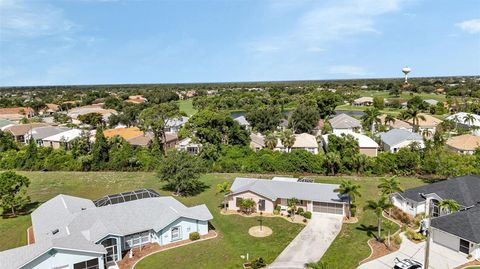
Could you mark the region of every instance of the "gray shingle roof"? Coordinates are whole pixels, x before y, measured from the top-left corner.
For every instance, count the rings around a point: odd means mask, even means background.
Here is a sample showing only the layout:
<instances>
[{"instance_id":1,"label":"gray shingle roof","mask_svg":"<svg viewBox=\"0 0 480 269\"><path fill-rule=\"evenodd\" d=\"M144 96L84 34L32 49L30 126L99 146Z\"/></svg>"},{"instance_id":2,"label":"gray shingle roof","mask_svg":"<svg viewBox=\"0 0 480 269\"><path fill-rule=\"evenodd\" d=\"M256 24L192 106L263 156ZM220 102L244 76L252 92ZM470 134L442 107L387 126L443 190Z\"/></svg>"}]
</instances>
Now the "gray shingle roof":
<instances>
[{"instance_id":1,"label":"gray shingle roof","mask_svg":"<svg viewBox=\"0 0 480 269\"><path fill-rule=\"evenodd\" d=\"M41 139L58 134L66 131L70 129L66 127L46 126L45 127L41 127L33 128L31 131L31 136L36 140Z\"/></svg>"},{"instance_id":2,"label":"gray shingle roof","mask_svg":"<svg viewBox=\"0 0 480 269\"><path fill-rule=\"evenodd\" d=\"M336 116L329 120L330 124L331 124L332 128L337 129L358 128L361 128L361 122L358 120L346 114L343 114L343 113Z\"/></svg>"},{"instance_id":3,"label":"gray shingle roof","mask_svg":"<svg viewBox=\"0 0 480 269\"><path fill-rule=\"evenodd\" d=\"M451 199L455 200L460 204L466 207L476 204L480 199L480 176L471 175L467 175L446 180L415 188L409 189L399 195L415 201L420 202L424 200L424 199L420 197L419 193L431 194L434 193L443 199Z\"/></svg>"},{"instance_id":4,"label":"gray shingle roof","mask_svg":"<svg viewBox=\"0 0 480 269\"><path fill-rule=\"evenodd\" d=\"M467 210L464 210L432 219L432 227L434 227L441 230L460 237L475 243L480 243L480 206L475 206Z\"/></svg>"},{"instance_id":5,"label":"gray shingle roof","mask_svg":"<svg viewBox=\"0 0 480 269\"><path fill-rule=\"evenodd\" d=\"M232 194L239 193L246 191L251 191L274 201L279 198L282 198L286 199L295 198L302 200L308 200L320 202L344 202L338 194L333 191L339 187L339 185L335 184L310 183L304 182L291 182L267 180L262 179L244 178L236 178L231 187Z\"/></svg>"},{"instance_id":6,"label":"gray shingle roof","mask_svg":"<svg viewBox=\"0 0 480 269\"><path fill-rule=\"evenodd\" d=\"M393 129L387 132L383 132L379 134L382 141L384 143L390 146L393 146L404 141L409 141L407 140L422 142L424 138L420 135L403 129Z\"/></svg>"}]
</instances>

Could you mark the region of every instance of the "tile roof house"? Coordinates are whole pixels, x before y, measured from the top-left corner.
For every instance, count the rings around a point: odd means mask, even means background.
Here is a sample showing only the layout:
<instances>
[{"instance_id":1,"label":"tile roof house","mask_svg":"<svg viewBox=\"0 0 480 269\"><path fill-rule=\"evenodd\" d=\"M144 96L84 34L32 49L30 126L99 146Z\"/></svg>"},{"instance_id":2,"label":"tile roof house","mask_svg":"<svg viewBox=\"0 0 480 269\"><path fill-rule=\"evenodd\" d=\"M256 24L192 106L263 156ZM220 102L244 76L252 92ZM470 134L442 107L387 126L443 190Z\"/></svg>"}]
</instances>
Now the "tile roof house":
<instances>
[{"instance_id":1,"label":"tile roof house","mask_svg":"<svg viewBox=\"0 0 480 269\"><path fill-rule=\"evenodd\" d=\"M105 268L116 265L116 261L122 260L122 253L138 246L149 244L167 245L176 241L188 239L191 232L197 232L201 235L208 234L208 221L213 218L207 207L203 205L187 207L172 197L161 197L152 190L139 190L108 196L108 202L103 198L96 201L61 194L47 201L39 207L31 214L35 243L22 247L0 252L0 265L1 269L32 268Z\"/></svg>"},{"instance_id":2,"label":"tile roof house","mask_svg":"<svg viewBox=\"0 0 480 269\"><path fill-rule=\"evenodd\" d=\"M25 117L29 118L34 116L34 110L29 107L17 107L13 108L0 108L0 119L15 121L18 121Z\"/></svg>"},{"instance_id":3,"label":"tile roof house","mask_svg":"<svg viewBox=\"0 0 480 269\"><path fill-rule=\"evenodd\" d=\"M126 128L117 128L104 130L104 135L107 139L115 136L119 136L126 140L130 144L133 146L145 147L149 145L153 138L153 134L150 132L145 133L137 127L130 127ZM178 141L178 137L176 133L165 133L166 141L166 148L171 148L175 146Z\"/></svg>"},{"instance_id":4,"label":"tile roof house","mask_svg":"<svg viewBox=\"0 0 480 269\"><path fill-rule=\"evenodd\" d=\"M49 125L45 123L30 123L28 124L18 124L6 126L7 127L2 128L4 132L10 133L15 141L20 142L26 142L25 136L27 136L27 133L31 132L34 128L39 127L44 127Z\"/></svg>"},{"instance_id":5,"label":"tile roof house","mask_svg":"<svg viewBox=\"0 0 480 269\"><path fill-rule=\"evenodd\" d=\"M264 138L262 134L258 133L251 133L250 136L250 148L256 151L263 149L265 147Z\"/></svg>"},{"instance_id":6,"label":"tile roof house","mask_svg":"<svg viewBox=\"0 0 480 269\"><path fill-rule=\"evenodd\" d=\"M373 104L373 97L362 97L355 99L352 103L353 105L358 106L369 106Z\"/></svg>"},{"instance_id":7,"label":"tile roof house","mask_svg":"<svg viewBox=\"0 0 480 269\"><path fill-rule=\"evenodd\" d=\"M378 152L379 145L372 139L366 135L360 134L353 132L345 132L344 135L350 135L354 137L354 139L358 141L359 147L359 152L368 156L372 157L376 157ZM335 135L339 136L343 135L338 133L336 134L331 134L323 135L322 138L323 145L325 148L325 150L328 150L328 140L331 135Z\"/></svg>"},{"instance_id":8,"label":"tile roof house","mask_svg":"<svg viewBox=\"0 0 480 269\"><path fill-rule=\"evenodd\" d=\"M346 114L343 114L343 113L336 116L329 120L330 123L332 127L334 134L336 131L343 132L348 131L352 132L361 131L362 127L361 122L358 120Z\"/></svg>"},{"instance_id":9,"label":"tile roof house","mask_svg":"<svg viewBox=\"0 0 480 269\"><path fill-rule=\"evenodd\" d=\"M390 152L397 152L401 148L408 147L413 143L417 143L420 148L424 148L424 144L423 137L419 134L408 131L404 129L392 129L391 131L385 132L380 133L379 135L383 149Z\"/></svg>"},{"instance_id":10,"label":"tile roof house","mask_svg":"<svg viewBox=\"0 0 480 269\"><path fill-rule=\"evenodd\" d=\"M391 194L391 199L393 204L402 211L412 216L422 213L428 212L427 203L433 203L432 212L432 232L434 242L460 252L472 255L480 260L480 236L480 176L474 175L466 175L406 190L403 192ZM456 201L460 204L461 208L459 212L453 213L443 210L438 207L439 202L447 199L452 199ZM420 194L424 195L425 199Z\"/></svg>"},{"instance_id":11,"label":"tile roof house","mask_svg":"<svg viewBox=\"0 0 480 269\"><path fill-rule=\"evenodd\" d=\"M435 117L428 114L421 113L420 115L422 115L425 119L426 120L420 119L419 120L418 125L420 133L425 132L430 132L432 136L435 132L438 125L443 122L443 121ZM413 121L414 120L410 119L405 121L409 123L413 125Z\"/></svg>"},{"instance_id":12,"label":"tile roof house","mask_svg":"<svg viewBox=\"0 0 480 269\"><path fill-rule=\"evenodd\" d=\"M92 113L97 113L101 114L104 121L107 121L110 116L117 113L114 109L103 109L103 104L99 103L101 104L95 104L78 107L73 108L68 111L67 115L71 117L74 123L76 123L77 124L81 122L78 120L78 116L87 114Z\"/></svg>"},{"instance_id":13,"label":"tile roof house","mask_svg":"<svg viewBox=\"0 0 480 269\"><path fill-rule=\"evenodd\" d=\"M409 123L400 119L394 119L396 120L392 123L393 122L388 122L388 127L389 125L390 129L403 129L413 132L413 126ZM382 115L378 118L380 118L380 122L385 125L386 124L385 121L386 115Z\"/></svg>"},{"instance_id":14,"label":"tile roof house","mask_svg":"<svg viewBox=\"0 0 480 269\"><path fill-rule=\"evenodd\" d=\"M480 148L480 137L469 134L463 134L465 135L461 135L453 137L452 137L446 141L446 147L456 152L463 154L472 154L474 153L476 149Z\"/></svg>"},{"instance_id":15,"label":"tile roof house","mask_svg":"<svg viewBox=\"0 0 480 269\"><path fill-rule=\"evenodd\" d=\"M243 199L253 199L256 203L256 207L254 211L258 212L273 213L273 210L279 206L284 212L288 207L288 199L297 198L299 201L298 207L302 207L306 211L344 215L348 208L347 199L334 191L340 185L303 182L296 180L272 180L249 178L236 178L230 188L231 192L226 195L226 199L229 210L239 210L239 202Z\"/></svg>"},{"instance_id":16,"label":"tile roof house","mask_svg":"<svg viewBox=\"0 0 480 269\"><path fill-rule=\"evenodd\" d=\"M126 102L136 104L141 104L147 102L147 99L145 98L141 95L131 95L133 96L129 96L127 100L124 101Z\"/></svg>"},{"instance_id":17,"label":"tile roof house","mask_svg":"<svg viewBox=\"0 0 480 269\"><path fill-rule=\"evenodd\" d=\"M304 133L300 134L295 134L295 141L291 149L286 148L282 143L280 139L278 139L276 148L274 150L280 151L283 152L289 152L289 150L305 150L314 154L318 154L319 152L318 141L317 143L316 137L307 133Z\"/></svg>"}]
</instances>

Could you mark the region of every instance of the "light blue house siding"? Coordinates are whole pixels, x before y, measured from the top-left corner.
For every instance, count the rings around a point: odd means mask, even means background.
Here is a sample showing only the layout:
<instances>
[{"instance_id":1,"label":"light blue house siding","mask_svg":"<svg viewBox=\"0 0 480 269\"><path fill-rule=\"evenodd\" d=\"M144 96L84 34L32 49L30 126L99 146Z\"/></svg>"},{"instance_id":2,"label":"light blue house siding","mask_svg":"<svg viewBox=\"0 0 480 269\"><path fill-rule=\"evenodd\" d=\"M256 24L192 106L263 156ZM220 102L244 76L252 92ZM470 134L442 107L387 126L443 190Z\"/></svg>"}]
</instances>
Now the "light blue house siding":
<instances>
[{"instance_id":1,"label":"light blue house siding","mask_svg":"<svg viewBox=\"0 0 480 269\"><path fill-rule=\"evenodd\" d=\"M103 255L100 253L91 253L78 251L66 250L59 250L55 249L48 252L42 255L26 265L20 268L25 269L43 269L47 268L70 269L74 269L74 264L81 262L87 261L93 259L98 259L99 268L104 268L104 264Z\"/></svg>"},{"instance_id":2,"label":"light blue house siding","mask_svg":"<svg viewBox=\"0 0 480 269\"><path fill-rule=\"evenodd\" d=\"M123 237L119 236L112 235L108 235L97 242L97 244L102 244L102 242L106 241L109 239L114 239L116 240L117 252L116 258L115 260L117 261L122 259L122 252L124 248L124 244Z\"/></svg>"},{"instance_id":3,"label":"light blue house siding","mask_svg":"<svg viewBox=\"0 0 480 269\"><path fill-rule=\"evenodd\" d=\"M156 234L158 244L164 245L178 241L185 240L189 239L189 234L193 232L197 232L201 235L204 235L208 233L208 221L201 221L182 217L180 218L163 229Z\"/></svg>"}]
</instances>

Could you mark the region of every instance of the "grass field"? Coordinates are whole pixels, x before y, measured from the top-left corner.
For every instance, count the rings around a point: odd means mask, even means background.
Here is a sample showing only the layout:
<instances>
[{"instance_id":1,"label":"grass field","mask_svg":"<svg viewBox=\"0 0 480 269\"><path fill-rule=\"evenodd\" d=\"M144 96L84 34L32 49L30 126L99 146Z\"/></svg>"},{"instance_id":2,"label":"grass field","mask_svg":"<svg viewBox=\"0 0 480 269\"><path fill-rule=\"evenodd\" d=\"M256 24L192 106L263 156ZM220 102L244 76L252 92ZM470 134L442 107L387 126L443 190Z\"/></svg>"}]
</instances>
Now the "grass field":
<instances>
[{"instance_id":1,"label":"grass field","mask_svg":"<svg viewBox=\"0 0 480 269\"><path fill-rule=\"evenodd\" d=\"M178 101L179 106L180 110L180 111L184 112L189 116L195 115L194 114L198 111L193 107L192 100L193 99L185 99L187 100L182 100Z\"/></svg>"},{"instance_id":2,"label":"grass field","mask_svg":"<svg viewBox=\"0 0 480 269\"><path fill-rule=\"evenodd\" d=\"M263 239L250 237L247 232L250 227L258 224L257 218L248 218L234 215L226 216L220 214L219 207L223 196L215 194L215 185L224 181L233 181L235 174L209 174L202 177L203 181L211 187L195 197L180 197L179 200L189 206L198 204L205 203L212 213L214 217L212 224L220 234L218 238L201 242L155 254L141 261L136 268L153 268L159 264L168 264L170 268L240 268L242 261L239 256L249 253L250 257L263 257L270 263L298 233L303 225L293 224L279 218L264 218L264 224L272 228L275 233L271 236ZM43 202L60 193L95 199L105 195L140 188L151 188L165 195L170 194L161 190L163 185L155 177L154 173L102 172L19 172L31 178L31 185L28 192L33 201ZM332 268L355 268L358 262L369 255L369 248L366 241L373 236L372 231L376 231L376 218L372 212L360 212L366 200L378 198L378 190L379 178L367 177L348 177L361 186L362 197L358 199L360 221L355 224L344 224L340 233L327 252L322 260L328 262ZM0 236L5 240L0 240L0 251L26 244L26 228L31 225L29 216L21 216L13 219L0 219ZM410 178L401 178L402 186L408 188L423 184L421 180ZM316 177L316 182L333 183L338 183L344 178L340 177ZM392 233L398 228L388 223Z\"/></svg>"},{"instance_id":3,"label":"grass field","mask_svg":"<svg viewBox=\"0 0 480 269\"><path fill-rule=\"evenodd\" d=\"M402 92L399 98L404 99L410 99L415 96L419 96L423 99L433 99L439 101L444 101L446 100L446 96L441 94L429 93L420 93L406 92ZM379 96L384 98L387 99L397 98L397 97L390 95L388 91L380 91L366 90L362 90L357 93L361 96L368 96L372 97Z\"/></svg>"}]
</instances>

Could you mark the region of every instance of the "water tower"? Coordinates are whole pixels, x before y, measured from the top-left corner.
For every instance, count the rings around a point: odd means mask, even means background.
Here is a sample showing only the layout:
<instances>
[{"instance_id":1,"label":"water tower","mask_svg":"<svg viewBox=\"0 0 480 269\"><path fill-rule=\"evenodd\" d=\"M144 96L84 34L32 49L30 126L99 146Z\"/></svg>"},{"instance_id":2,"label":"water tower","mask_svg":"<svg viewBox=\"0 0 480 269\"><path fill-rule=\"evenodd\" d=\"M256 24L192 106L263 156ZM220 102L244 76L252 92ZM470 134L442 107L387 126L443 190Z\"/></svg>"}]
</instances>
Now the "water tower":
<instances>
[{"instance_id":1,"label":"water tower","mask_svg":"<svg viewBox=\"0 0 480 269\"><path fill-rule=\"evenodd\" d=\"M405 84L408 84L408 75L411 71L411 68L407 67L404 67L402 70L402 71L405 75Z\"/></svg>"}]
</instances>

